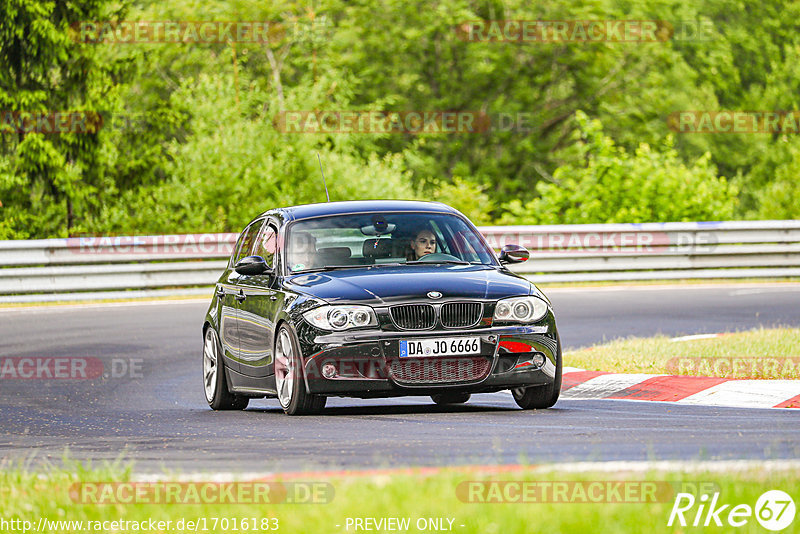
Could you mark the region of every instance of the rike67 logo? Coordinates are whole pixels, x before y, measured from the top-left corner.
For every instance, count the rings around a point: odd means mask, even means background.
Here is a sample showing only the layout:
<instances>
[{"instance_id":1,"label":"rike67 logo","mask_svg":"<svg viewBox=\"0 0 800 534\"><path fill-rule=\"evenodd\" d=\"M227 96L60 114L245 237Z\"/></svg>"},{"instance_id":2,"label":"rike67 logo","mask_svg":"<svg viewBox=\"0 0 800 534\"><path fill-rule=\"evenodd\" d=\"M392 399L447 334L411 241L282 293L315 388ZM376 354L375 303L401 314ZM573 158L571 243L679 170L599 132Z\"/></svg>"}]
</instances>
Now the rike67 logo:
<instances>
[{"instance_id":1,"label":"rike67 logo","mask_svg":"<svg viewBox=\"0 0 800 534\"><path fill-rule=\"evenodd\" d=\"M753 516L761 526L770 531L780 531L786 529L793 522L796 512L796 506L791 496L781 490L771 490L762 494L757 500L754 507L744 503L735 505L721 502L719 491L712 495L702 494L698 500L691 493L681 493L677 494L668 522L668 526L675 524L682 526L720 526L741 527L747 524Z\"/></svg>"}]
</instances>

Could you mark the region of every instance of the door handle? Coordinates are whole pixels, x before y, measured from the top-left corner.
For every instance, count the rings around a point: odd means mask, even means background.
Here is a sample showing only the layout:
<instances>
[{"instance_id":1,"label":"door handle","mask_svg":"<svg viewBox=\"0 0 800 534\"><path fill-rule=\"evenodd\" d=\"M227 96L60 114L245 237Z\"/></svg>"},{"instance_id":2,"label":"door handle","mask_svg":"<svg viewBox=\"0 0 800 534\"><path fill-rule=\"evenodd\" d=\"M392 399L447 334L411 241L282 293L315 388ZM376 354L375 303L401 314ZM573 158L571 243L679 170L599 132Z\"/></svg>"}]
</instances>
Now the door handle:
<instances>
[{"instance_id":1,"label":"door handle","mask_svg":"<svg viewBox=\"0 0 800 534\"><path fill-rule=\"evenodd\" d=\"M238 302L243 302L248 297L243 293L244 292L240 290L239 294L236 295L235 298Z\"/></svg>"},{"instance_id":2,"label":"door handle","mask_svg":"<svg viewBox=\"0 0 800 534\"><path fill-rule=\"evenodd\" d=\"M216 291L216 293L217 297L222 298L226 295L225 290L222 288L218 288Z\"/></svg>"}]
</instances>

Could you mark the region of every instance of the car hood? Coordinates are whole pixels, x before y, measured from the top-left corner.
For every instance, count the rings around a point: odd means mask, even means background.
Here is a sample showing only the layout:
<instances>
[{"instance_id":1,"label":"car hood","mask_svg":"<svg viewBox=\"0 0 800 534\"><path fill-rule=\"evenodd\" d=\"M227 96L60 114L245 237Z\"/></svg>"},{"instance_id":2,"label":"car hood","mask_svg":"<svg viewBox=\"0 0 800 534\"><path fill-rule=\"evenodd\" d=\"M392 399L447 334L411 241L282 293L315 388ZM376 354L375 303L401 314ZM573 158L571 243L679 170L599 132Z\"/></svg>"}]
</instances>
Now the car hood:
<instances>
[{"instance_id":1,"label":"car hood","mask_svg":"<svg viewBox=\"0 0 800 534\"><path fill-rule=\"evenodd\" d=\"M444 265L389 266L347 270L337 270L319 273L300 274L285 279L288 289L302 292L329 302L361 302L374 305L391 303L416 298L425 298L429 291L439 291L444 299L457 298L492 299L518 295L539 294L535 287L527 280L509 271L478 265Z\"/></svg>"}]
</instances>

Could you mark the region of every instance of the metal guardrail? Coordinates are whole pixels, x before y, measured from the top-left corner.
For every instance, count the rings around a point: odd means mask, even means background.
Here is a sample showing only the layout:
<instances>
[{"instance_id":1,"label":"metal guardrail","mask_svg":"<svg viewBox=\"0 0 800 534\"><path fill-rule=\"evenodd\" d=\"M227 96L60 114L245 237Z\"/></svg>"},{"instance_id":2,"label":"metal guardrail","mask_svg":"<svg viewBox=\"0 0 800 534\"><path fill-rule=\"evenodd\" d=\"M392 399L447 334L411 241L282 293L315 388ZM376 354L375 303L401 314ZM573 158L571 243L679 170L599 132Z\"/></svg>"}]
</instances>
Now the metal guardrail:
<instances>
[{"instance_id":1,"label":"metal guardrail","mask_svg":"<svg viewBox=\"0 0 800 534\"><path fill-rule=\"evenodd\" d=\"M800 276L800 220L783 221L752 221L486 227L479 228L496 251L509 242L522 245L531 250L531 260L511 268L535 282L551 282L707 278L776 277ZM67 293L123 290L207 286L213 284L232 251L237 233L118 237L94 237L0 242L0 301L29 300L59 300Z\"/></svg>"},{"instance_id":2,"label":"metal guardrail","mask_svg":"<svg viewBox=\"0 0 800 534\"><path fill-rule=\"evenodd\" d=\"M507 243L517 243L531 250L531 260L512 269L538 282L558 282L615 280L620 281L666 279L778 277L800 276L800 220L743 221L577 225L486 227L480 229L495 249Z\"/></svg>"}]
</instances>

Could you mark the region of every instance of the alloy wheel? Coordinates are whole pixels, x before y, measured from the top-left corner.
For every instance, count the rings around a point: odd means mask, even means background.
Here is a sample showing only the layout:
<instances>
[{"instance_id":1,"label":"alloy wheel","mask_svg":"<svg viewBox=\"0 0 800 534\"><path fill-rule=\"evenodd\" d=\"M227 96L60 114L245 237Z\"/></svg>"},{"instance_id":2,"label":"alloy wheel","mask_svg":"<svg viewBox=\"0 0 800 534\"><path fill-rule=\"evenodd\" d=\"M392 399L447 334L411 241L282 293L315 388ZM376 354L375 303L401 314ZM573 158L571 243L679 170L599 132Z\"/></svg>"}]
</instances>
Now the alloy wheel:
<instances>
[{"instance_id":1,"label":"alloy wheel","mask_svg":"<svg viewBox=\"0 0 800 534\"><path fill-rule=\"evenodd\" d=\"M209 403L213 401L217 385L218 359L218 345L216 333L213 328L209 327L206 332L205 337L203 353L204 386L206 398Z\"/></svg>"},{"instance_id":2,"label":"alloy wheel","mask_svg":"<svg viewBox=\"0 0 800 534\"><path fill-rule=\"evenodd\" d=\"M275 357L275 371L276 387L281 406L285 408L291 404L294 387L295 374L294 363L294 357L291 340L287 331L283 328L279 334Z\"/></svg>"}]
</instances>

